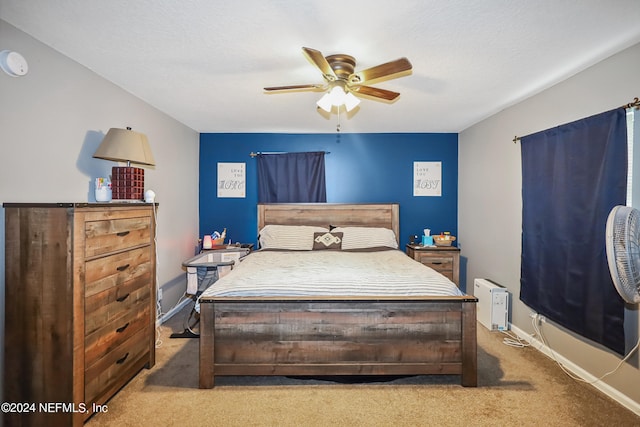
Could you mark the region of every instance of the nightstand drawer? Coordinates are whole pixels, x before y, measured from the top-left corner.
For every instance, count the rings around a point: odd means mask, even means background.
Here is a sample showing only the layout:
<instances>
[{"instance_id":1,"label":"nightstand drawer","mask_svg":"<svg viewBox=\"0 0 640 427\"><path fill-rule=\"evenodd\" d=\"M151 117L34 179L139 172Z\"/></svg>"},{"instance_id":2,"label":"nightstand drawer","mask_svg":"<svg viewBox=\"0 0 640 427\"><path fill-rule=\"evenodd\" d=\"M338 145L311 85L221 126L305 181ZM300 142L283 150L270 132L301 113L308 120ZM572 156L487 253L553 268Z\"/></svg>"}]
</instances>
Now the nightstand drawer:
<instances>
[{"instance_id":1,"label":"nightstand drawer","mask_svg":"<svg viewBox=\"0 0 640 427\"><path fill-rule=\"evenodd\" d=\"M105 220L87 221L85 224L85 257L92 257L141 245L150 244L151 229L150 224L150 217L140 217Z\"/></svg>"},{"instance_id":2,"label":"nightstand drawer","mask_svg":"<svg viewBox=\"0 0 640 427\"><path fill-rule=\"evenodd\" d=\"M419 245L407 245L407 255L419 262L433 269L446 277L457 285L459 284L459 267L460 253L458 248L454 247L427 247Z\"/></svg>"},{"instance_id":3,"label":"nightstand drawer","mask_svg":"<svg viewBox=\"0 0 640 427\"><path fill-rule=\"evenodd\" d=\"M451 270L453 268L454 260L453 256L443 256L435 255L424 253L420 253L416 256L416 260L435 269Z\"/></svg>"},{"instance_id":4,"label":"nightstand drawer","mask_svg":"<svg viewBox=\"0 0 640 427\"><path fill-rule=\"evenodd\" d=\"M418 261L427 266L437 271L446 276L451 280L453 276L452 272L453 272L454 259L451 257L438 257L422 256Z\"/></svg>"}]
</instances>

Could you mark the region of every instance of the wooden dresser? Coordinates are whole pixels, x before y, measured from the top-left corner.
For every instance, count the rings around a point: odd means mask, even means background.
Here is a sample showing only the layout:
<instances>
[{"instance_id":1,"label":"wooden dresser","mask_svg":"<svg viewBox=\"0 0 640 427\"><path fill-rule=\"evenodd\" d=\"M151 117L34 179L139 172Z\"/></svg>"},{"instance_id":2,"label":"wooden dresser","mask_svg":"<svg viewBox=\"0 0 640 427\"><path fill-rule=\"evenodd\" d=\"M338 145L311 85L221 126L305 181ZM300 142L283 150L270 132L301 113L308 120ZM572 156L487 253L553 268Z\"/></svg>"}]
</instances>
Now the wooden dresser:
<instances>
[{"instance_id":1,"label":"wooden dresser","mask_svg":"<svg viewBox=\"0 0 640 427\"><path fill-rule=\"evenodd\" d=\"M457 247L447 246L427 246L407 244L406 249L407 255L444 275L459 286L459 275L460 251Z\"/></svg>"},{"instance_id":2,"label":"wooden dresser","mask_svg":"<svg viewBox=\"0 0 640 427\"><path fill-rule=\"evenodd\" d=\"M80 426L94 413L108 408L106 401L144 367L151 368L155 363L155 224L154 205L142 203L111 203L103 204L69 203L31 204L5 203L5 294L4 401L22 405L22 414L16 411L4 413L4 425L41 426Z\"/></svg>"}]
</instances>

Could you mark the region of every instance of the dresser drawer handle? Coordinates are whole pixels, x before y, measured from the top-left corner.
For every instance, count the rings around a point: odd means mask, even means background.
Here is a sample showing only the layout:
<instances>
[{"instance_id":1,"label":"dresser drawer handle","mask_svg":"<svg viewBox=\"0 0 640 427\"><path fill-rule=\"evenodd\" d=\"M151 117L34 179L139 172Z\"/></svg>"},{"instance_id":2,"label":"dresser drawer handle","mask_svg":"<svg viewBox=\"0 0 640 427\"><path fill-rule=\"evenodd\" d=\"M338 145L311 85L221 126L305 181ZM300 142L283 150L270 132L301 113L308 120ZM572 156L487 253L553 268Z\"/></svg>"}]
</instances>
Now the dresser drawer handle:
<instances>
[{"instance_id":1,"label":"dresser drawer handle","mask_svg":"<svg viewBox=\"0 0 640 427\"><path fill-rule=\"evenodd\" d=\"M121 272L127 269L130 265L131 264L127 264L120 266L116 268L117 270Z\"/></svg>"},{"instance_id":2,"label":"dresser drawer handle","mask_svg":"<svg viewBox=\"0 0 640 427\"><path fill-rule=\"evenodd\" d=\"M128 293L123 296L117 298L116 301L118 302L122 302L127 299L130 294L131 293Z\"/></svg>"},{"instance_id":3,"label":"dresser drawer handle","mask_svg":"<svg viewBox=\"0 0 640 427\"><path fill-rule=\"evenodd\" d=\"M131 232L129 231L124 231L116 233L117 236L122 237L123 237L129 234Z\"/></svg>"},{"instance_id":4,"label":"dresser drawer handle","mask_svg":"<svg viewBox=\"0 0 640 427\"><path fill-rule=\"evenodd\" d=\"M127 358L129 356L129 352L128 351L125 355L116 361L116 364L120 364L124 363L124 362Z\"/></svg>"},{"instance_id":5,"label":"dresser drawer handle","mask_svg":"<svg viewBox=\"0 0 640 427\"><path fill-rule=\"evenodd\" d=\"M443 262L437 261L433 261L429 263L435 265L439 265L443 264Z\"/></svg>"},{"instance_id":6,"label":"dresser drawer handle","mask_svg":"<svg viewBox=\"0 0 640 427\"><path fill-rule=\"evenodd\" d=\"M118 333L121 333L128 327L130 323L128 321L126 324L116 329L117 334Z\"/></svg>"}]
</instances>

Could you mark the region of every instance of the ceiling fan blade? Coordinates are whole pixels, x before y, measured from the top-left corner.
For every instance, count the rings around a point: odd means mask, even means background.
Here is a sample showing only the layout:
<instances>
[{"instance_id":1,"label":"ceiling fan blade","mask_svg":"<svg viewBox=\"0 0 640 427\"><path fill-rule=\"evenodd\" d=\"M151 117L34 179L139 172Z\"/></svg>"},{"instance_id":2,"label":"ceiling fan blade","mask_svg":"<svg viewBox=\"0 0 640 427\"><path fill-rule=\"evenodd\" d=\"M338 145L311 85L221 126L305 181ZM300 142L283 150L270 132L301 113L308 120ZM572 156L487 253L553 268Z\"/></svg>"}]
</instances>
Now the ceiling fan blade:
<instances>
[{"instance_id":1,"label":"ceiling fan blade","mask_svg":"<svg viewBox=\"0 0 640 427\"><path fill-rule=\"evenodd\" d=\"M412 66L408 59L403 57L394 61L389 62L367 69L355 73L350 76L349 81L352 84L360 84L383 78L392 78L393 75L403 72L411 70Z\"/></svg>"},{"instance_id":2,"label":"ceiling fan blade","mask_svg":"<svg viewBox=\"0 0 640 427\"><path fill-rule=\"evenodd\" d=\"M400 94L400 93L378 88L373 87L369 86L356 86L349 89L357 94L379 98L390 101L395 100Z\"/></svg>"},{"instance_id":3,"label":"ceiling fan blade","mask_svg":"<svg viewBox=\"0 0 640 427\"><path fill-rule=\"evenodd\" d=\"M311 48L303 47L303 51L305 55L322 73L324 78L328 81L333 81L337 78L334 72L329 63L320 51Z\"/></svg>"},{"instance_id":4,"label":"ceiling fan blade","mask_svg":"<svg viewBox=\"0 0 640 427\"><path fill-rule=\"evenodd\" d=\"M264 90L267 91L274 91L295 90L305 90L309 89L312 90L319 89L323 89L325 85L319 84L304 84L300 85L291 85L285 86L269 87L265 87Z\"/></svg>"}]
</instances>

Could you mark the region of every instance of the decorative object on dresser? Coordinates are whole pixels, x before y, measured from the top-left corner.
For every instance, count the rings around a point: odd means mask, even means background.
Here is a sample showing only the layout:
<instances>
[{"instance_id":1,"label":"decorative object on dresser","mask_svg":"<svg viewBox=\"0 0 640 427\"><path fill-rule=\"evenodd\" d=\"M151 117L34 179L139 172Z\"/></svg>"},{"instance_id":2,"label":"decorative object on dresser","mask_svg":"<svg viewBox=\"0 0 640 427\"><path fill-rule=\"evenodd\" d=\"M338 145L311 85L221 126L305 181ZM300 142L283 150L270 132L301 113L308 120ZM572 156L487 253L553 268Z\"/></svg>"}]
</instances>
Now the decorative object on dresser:
<instances>
[{"instance_id":1,"label":"decorative object on dresser","mask_svg":"<svg viewBox=\"0 0 640 427\"><path fill-rule=\"evenodd\" d=\"M144 169L131 166L131 163L154 166L155 162L146 135L133 131L128 126L126 129L112 128L108 131L93 157L107 160L127 162L127 167L112 166L112 199L117 200L143 200L144 186Z\"/></svg>"},{"instance_id":2,"label":"decorative object on dresser","mask_svg":"<svg viewBox=\"0 0 640 427\"><path fill-rule=\"evenodd\" d=\"M458 285L459 285L459 266L460 252L459 248L451 246L424 246L416 244L406 244L406 251L407 255L416 260L439 272Z\"/></svg>"},{"instance_id":3,"label":"decorative object on dresser","mask_svg":"<svg viewBox=\"0 0 640 427\"><path fill-rule=\"evenodd\" d=\"M99 412L113 395L144 367L151 368L155 363L155 228L154 205L122 203L100 204L74 203L47 203L43 204L5 203L5 276L6 302L5 314L4 401L30 403L37 407L55 402L66 405L65 409L49 412L39 410L4 414L4 425L80 426L95 412Z\"/></svg>"}]
</instances>

